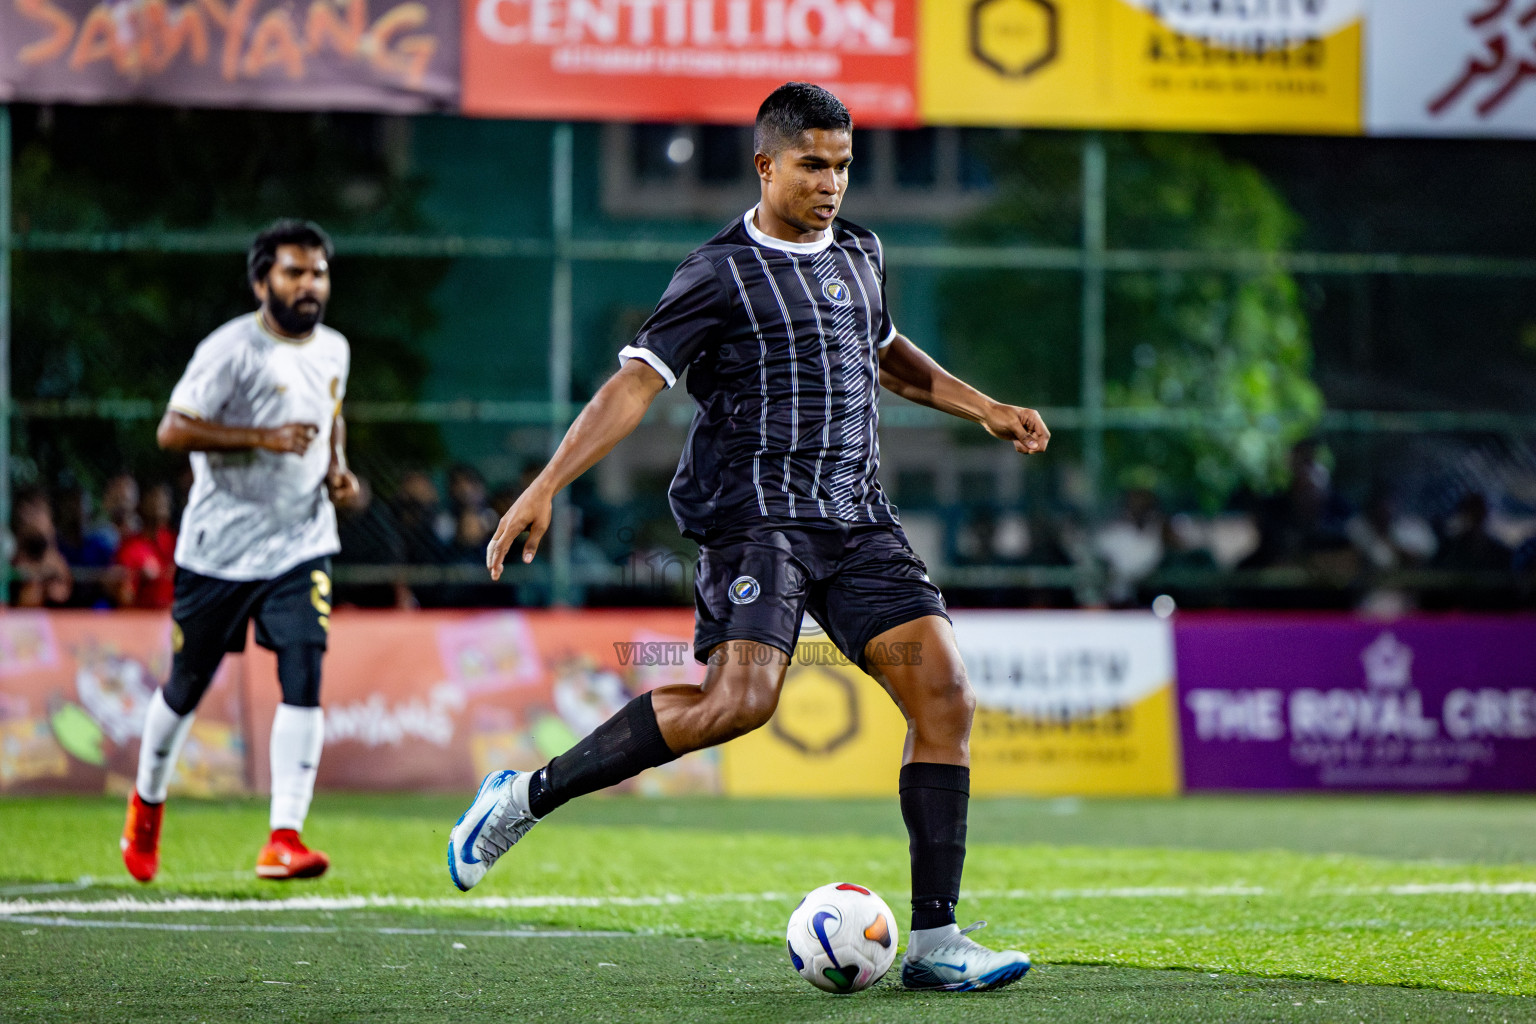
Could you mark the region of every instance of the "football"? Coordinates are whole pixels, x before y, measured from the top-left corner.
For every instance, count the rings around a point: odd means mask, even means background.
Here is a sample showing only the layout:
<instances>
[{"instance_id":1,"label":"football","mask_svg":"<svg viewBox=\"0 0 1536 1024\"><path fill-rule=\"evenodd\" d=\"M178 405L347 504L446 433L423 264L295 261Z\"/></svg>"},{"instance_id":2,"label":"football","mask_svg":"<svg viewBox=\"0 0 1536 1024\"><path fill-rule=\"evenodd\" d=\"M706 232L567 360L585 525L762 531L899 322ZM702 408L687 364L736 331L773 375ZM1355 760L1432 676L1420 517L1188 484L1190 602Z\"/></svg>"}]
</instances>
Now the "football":
<instances>
[{"instance_id":1,"label":"football","mask_svg":"<svg viewBox=\"0 0 1536 1024\"><path fill-rule=\"evenodd\" d=\"M886 903L871 890L851 883L831 883L813 890L805 896L788 919L787 942L791 965L813 986L832 993L851 993L870 987L886 973L895 959L898 941L897 921Z\"/></svg>"}]
</instances>

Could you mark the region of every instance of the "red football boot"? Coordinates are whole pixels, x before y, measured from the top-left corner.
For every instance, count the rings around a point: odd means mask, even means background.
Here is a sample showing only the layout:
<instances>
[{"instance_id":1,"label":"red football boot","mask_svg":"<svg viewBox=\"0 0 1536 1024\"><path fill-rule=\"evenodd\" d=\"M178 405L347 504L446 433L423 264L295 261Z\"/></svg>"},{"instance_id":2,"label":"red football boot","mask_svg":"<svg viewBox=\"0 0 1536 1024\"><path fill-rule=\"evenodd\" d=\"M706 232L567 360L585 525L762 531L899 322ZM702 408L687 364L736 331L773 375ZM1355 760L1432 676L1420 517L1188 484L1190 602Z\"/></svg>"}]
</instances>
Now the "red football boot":
<instances>
[{"instance_id":1,"label":"red football boot","mask_svg":"<svg viewBox=\"0 0 1536 1024\"><path fill-rule=\"evenodd\" d=\"M258 877L271 880L287 880L301 878L317 877L325 872L329 865L329 859L325 853L308 849L301 840L297 831L290 829L277 829L272 832L268 842L258 857L256 871Z\"/></svg>"},{"instance_id":2,"label":"red football boot","mask_svg":"<svg viewBox=\"0 0 1536 1024\"><path fill-rule=\"evenodd\" d=\"M159 859L159 839L165 803L150 804L143 801L135 789L130 795L125 825L120 845L125 865L131 876L141 882L148 883L153 879L158 869Z\"/></svg>"}]
</instances>

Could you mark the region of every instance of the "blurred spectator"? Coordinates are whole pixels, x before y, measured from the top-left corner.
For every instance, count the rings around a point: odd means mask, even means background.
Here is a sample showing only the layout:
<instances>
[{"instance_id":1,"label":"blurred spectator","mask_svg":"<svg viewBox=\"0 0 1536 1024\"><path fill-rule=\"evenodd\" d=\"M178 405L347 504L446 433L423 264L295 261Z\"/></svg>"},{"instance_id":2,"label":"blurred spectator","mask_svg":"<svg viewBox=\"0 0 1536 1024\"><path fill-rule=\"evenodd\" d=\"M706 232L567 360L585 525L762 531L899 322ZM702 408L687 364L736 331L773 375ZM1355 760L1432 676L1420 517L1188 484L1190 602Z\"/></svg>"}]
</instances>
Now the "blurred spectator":
<instances>
[{"instance_id":1,"label":"blurred spectator","mask_svg":"<svg viewBox=\"0 0 1536 1024\"><path fill-rule=\"evenodd\" d=\"M55 508L57 545L71 567L102 568L112 564L115 548L110 541L110 535L88 529L92 508L91 496L80 486L72 484L58 491Z\"/></svg>"},{"instance_id":2,"label":"blurred spectator","mask_svg":"<svg viewBox=\"0 0 1536 1024\"><path fill-rule=\"evenodd\" d=\"M957 527L953 543L955 564L964 565L1018 565L1031 553L1032 541L1030 525L1023 516L1015 512L997 513L990 505L982 505L968 510Z\"/></svg>"},{"instance_id":3,"label":"blurred spectator","mask_svg":"<svg viewBox=\"0 0 1536 1024\"><path fill-rule=\"evenodd\" d=\"M453 559L458 562L478 563L484 561L489 540L494 531L495 521L487 522L487 517L481 511L470 508L461 508L455 518L456 529L451 546ZM484 512L489 513L488 507Z\"/></svg>"},{"instance_id":4,"label":"blurred spectator","mask_svg":"<svg viewBox=\"0 0 1536 1024\"><path fill-rule=\"evenodd\" d=\"M1243 562L1243 568L1261 568L1285 565L1304 565L1320 556L1329 558L1349 554L1349 543L1344 529L1352 513L1349 506L1333 489L1330 471L1320 458L1320 445L1315 439L1297 442L1292 450L1290 462L1291 480L1286 490L1262 500L1256 510L1260 541L1257 550Z\"/></svg>"},{"instance_id":5,"label":"blurred spectator","mask_svg":"<svg viewBox=\"0 0 1536 1024\"><path fill-rule=\"evenodd\" d=\"M123 538L139 529L138 512L140 501L140 490L137 481L130 473L122 472L109 479L104 489L102 499L102 518L91 527L88 535L92 543L105 547L114 557Z\"/></svg>"},{"instance_id":6,"label":"blurred spectator","mask_svg":"<svg viewBox=\"0 0 1536 1024\"><path fill-rule=\"evenodd\" d=\"M337 509L341 552L333 558L336 565L365 566L375 570L398 566L406 561L406 548L399 524L393 512L386 504L376 501L370 481L359 476L357 498L347 505ZM363 607L392 608L415 608L417 603L402 578L338 585L338 592L344 601Z\"/></svg>"},{"instance_id":7,"label":"blurred spectator","mask_svg":"<svg viewBox=\"0 0 1536 1024\"><path fill-rule=\"evenodd\" d=\"M1512 550L1490 533L1488 528L1489 510L1485 496L1477 491L1465 495L1442 527L1442 542L1433 564L1438 568L1461 571L1481 571L1506 570L1511 567Z\"/></svg>"},{"instance_id":8,"label":"blurred spectator","mask_svg":"<svg viewBox=\"0 0 1536 1024\"><path fill-rule=\"evenodd\" d=\"M484 560L486 546L497 525L499 518L488 503L486 486L483 477L473 466L459 464L450 468L448 475L449 505L454 521L454 532L451 544L454 560L464 562L479 562Z\"/></svg>"},{"instance_id":9,"label":"blurred spectator","mask_svg":"<svg viewBox=\"0 0 1536 1024\"><path fill-rule=\"evenodd\" d=\"M45 491L35 489L19 493L14 502L11 527L16 545L12 564L17 577L12 583L10 601L13 606L22 607L60 606L68 602L73 590L73 577L69 566L58 547L52 513Z\"/></svg>"},{"instance_id":10,"label":"blurred spectator","mask_svg":"<svg viewBox=\"0 0 1536 1024\"><path fill-rule=\"evenodd\" d=\"M1157 496L1147 488L1137 488L1126 491L1120 515L1093 532L1092 553L1105 565L1107 572L1105 596L1111 605L1123 607L1136 601L1136 584L1156 570L1164 556L1164 519Z\"/></svg>"},{"instance_id":11,"label":"blurred spectator","mask_svg":"<svg viewBox=\"0 0 1536 1024\"><path fill-rule=\"evenodd\" d=\"M1378 486L1373 492L1364 512L1351 518L1346 527L1347 534L1360 559L1361 568L1374 573L1412 568L1423 564L1434 555L1438 543L1430 526L1423 519L1401 512L1388 488ZM1398 617L1415 609L1418 605L1417 594L1400 584L1383 584L1370 585L1356 609L1367 614L1388 618Z\"/></svg>"},{"instance_id":12,"label":"blurred spectator","mask_svg":"<svg viewBox=\"0 0 1536 1024\"><path fill-rule=\"evenodd\" d=\"M107 590L118 607L169 608L174 598L176 532L170 527L174 507L170 484L158 483L144 491L137 518L139 529L123 537L116 554L114 569L107 577Z\"/></svg>"},{"instance_id":13,"label":"blurred spectator","mask_svg":"<svg viewBox=\"0 0 1536 1024\"><path fill-rule=\"evenodd\" d=\"M1228 602L1222 586L1221 566L1212 547L1216 534L1213 522L1202 522L1187 514L1177 513L1167 517L1163 524L1162 535L1163 555L1155 573L1147 579L1138 596L1140 602L1149 606L1157 594L1165 593L1173 598L1177 607L1221 606Z\"/></svg>"},{"instance_id":14,"label":"blurred spectator","mask_svg":"<svg viewBox=\"0 0 1536 1024\"><path fill-rule=\"evenodd\" d=\"M1167 518L1163 526L1163 555L1158 571L1215 573L1220 571L1220 566L1209 544L1208 538L1212 531L1212 526L1201 527L1191 515L1179 513Z\"/></svg>"},{"instance_id":15,"label":"blurred spectator","mask_svg":"<svg viewBox=\"0 0 1536 1024\"><path fill-rule=\"evenodd\" d=\"M404 544L406 561L415 564L443 564L450 560L450 544L457 530L453 516L443 507L437 486L427 474L413 470L402 477L394 499L394 509Z\"/></svg>"},{"instance_id":16,"label":"blurred spectator","mask_svg":"<svg viewBox=\"0 0 1536 1024\"><path fill-rule=\"evenodd\" d=\"M1364 512L1353 517L1346 523L1346 533L1368 568L1384 571L1421 565L1434 556L1439 544L1432 529L1423 518L1402 512L1389 489L1378 487L1373 493Z\"/></svg>"}]
</instances>

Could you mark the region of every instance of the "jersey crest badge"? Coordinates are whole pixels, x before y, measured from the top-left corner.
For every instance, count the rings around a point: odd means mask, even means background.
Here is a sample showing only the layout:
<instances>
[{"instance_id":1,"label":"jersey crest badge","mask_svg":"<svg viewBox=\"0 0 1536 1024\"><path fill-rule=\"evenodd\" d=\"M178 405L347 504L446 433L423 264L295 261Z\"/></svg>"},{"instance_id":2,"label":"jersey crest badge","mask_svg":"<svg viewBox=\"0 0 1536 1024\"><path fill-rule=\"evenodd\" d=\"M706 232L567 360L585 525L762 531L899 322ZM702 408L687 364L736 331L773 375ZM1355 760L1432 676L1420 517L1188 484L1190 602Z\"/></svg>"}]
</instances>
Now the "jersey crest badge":
<instances>
[{"instance_id":1,"label":"jersey crest badge","mask_svg":"<svg viewBox=\"0 0 1536 1024\"><path fill-rule=\"evenodd\" d=\"M761 586L755 578L749 575L742 575L735 579L730 586L728 595L731 602L738 605L743 605L752 603L761 595Z\"/></svg>"},{"instance_id":2,"label":"jersey crest badge","mask_svg":"<svg viewBox=\"0 0 1536 1024\"><path fill-rule=\"evenodd\" d=\"M848 305L851 301L851 294L847 285L840 278L831 278L824 282L822 288L823 294L835 305Z\"/></svg>"}]
</instances>

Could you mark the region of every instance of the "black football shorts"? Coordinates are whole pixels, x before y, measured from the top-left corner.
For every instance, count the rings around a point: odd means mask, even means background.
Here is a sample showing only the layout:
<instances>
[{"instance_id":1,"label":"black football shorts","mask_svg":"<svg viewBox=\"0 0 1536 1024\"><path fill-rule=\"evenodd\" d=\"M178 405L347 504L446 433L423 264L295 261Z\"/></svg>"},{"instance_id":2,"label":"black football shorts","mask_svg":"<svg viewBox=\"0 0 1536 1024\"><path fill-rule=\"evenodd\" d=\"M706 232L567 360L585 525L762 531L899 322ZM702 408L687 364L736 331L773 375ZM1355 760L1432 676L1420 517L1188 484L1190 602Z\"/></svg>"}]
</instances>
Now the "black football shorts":
<instances>
[{"instance_id":1,"label":"black football shorts","mask_svg":"<svg viewBox=\"0 0 1536 1024\"><path fill-rule=\"evenodd\" d=\"M852 663L865 668L864 652L869 641L886 630L927 615L948 617L943 598L899 526L780 518L754 518L712 532L701 545L695 580L696 626L693 654L702 663L719 643L739 638L758 641L793 655L806 612L823 627L835 645Z\"/></svg>"},{"instance_id":2,"label":"black football shorts","mask_svg":"<svg viewBox=\"0 0 1536 1024\"><path fill-rule=\"evenodd\" d=\"M223 654L245 650L248 623L255 618L257 644L273 651L295 646L314 645L324 648L327 644L332 595L330 557L323 556L307 561L270 580L232 581L206 576L178 566L172 615L175 628L173 643L177 653L200 665L216 666Z\"/></svg>"}]
</instances>

